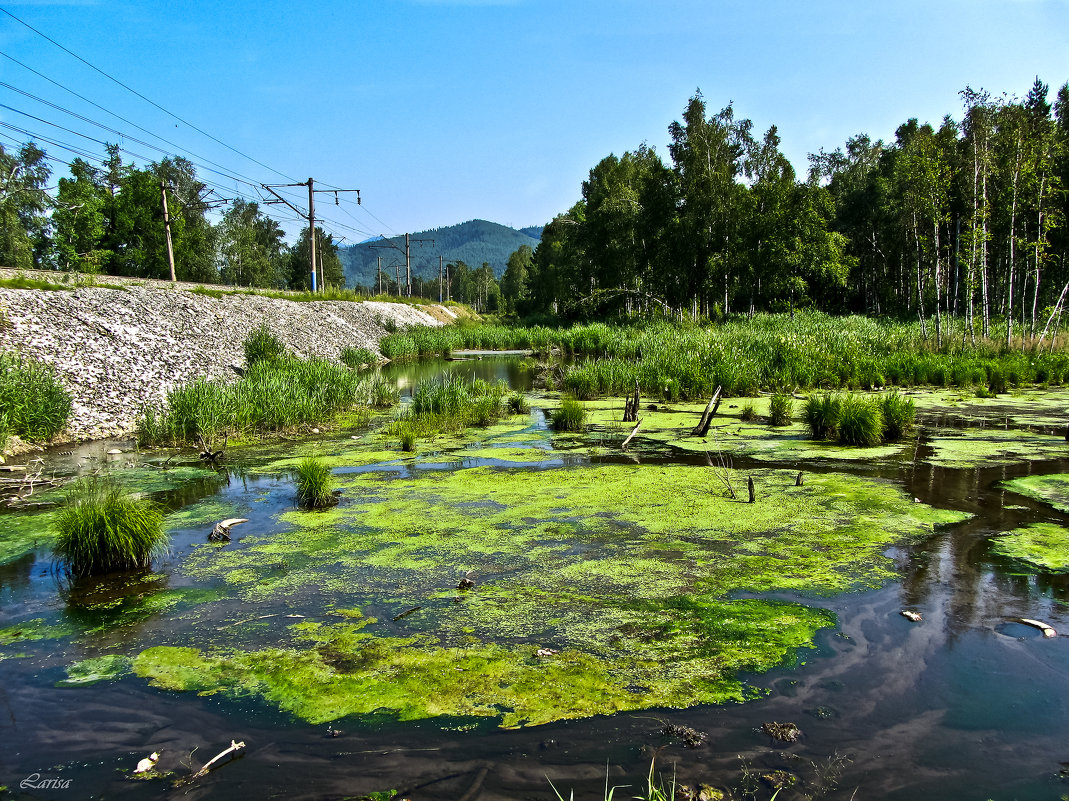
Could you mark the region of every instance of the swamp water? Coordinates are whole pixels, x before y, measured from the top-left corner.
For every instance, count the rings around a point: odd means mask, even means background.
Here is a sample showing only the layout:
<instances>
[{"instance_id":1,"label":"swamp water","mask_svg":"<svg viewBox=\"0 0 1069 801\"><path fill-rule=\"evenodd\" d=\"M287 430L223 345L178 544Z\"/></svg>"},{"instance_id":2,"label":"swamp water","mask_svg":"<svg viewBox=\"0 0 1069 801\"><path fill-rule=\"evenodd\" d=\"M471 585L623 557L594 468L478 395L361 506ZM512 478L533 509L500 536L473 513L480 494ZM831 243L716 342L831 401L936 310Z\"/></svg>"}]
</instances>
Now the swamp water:
<instances>
[{"instance_id":1,"label":"swamp water","mask_svg":"<svg viewBox=\"0 0 1069 801\"><path fill-rule=\"evenodd\" d=\"M96 443L48 459L49 470L67 474L106 470L167 506L172 551L152 571L69 584L50 569L50 509L0 516L0 782L14 798L355 798L392 788L413 799L552 799L548 776L567 798L601 799L607 774L620 799L642 790L652 760L665 780L730 788L735 798L769 799L775 770L795 779L777 798L1049 799L1069 792L1058 773L1069 756L1069 641L1018 622L1026 617L1068 627L1069 449L1063 435L1069 392L1036 393L985 400L919 394L920 439L885 448L859 449L810 442L798 424L782 430L739 420L739 402L726 400L706 440L685 436L703 405L671 402L643 412L643 431L625 454L619 401L587 403L591 425L585 435L554 435L544 423L555 397L534 396L533 411L485 430L421 443L408 455L370 428L231 451L225 472L208 471L169 452L105 454L116 443ZM306 454L325 458L335 473L341 504L323 513L296 510L290 470ZM401 368L401 389L447 370L531 388L521 359L488 359ZM181 789L171 787L235 739L247 743L243 757ZM169 778L132 781L132 766L154 750ZM803 734L795 743L774 742L760 727L770 721L795 722ZM246 517L226 546L206 542L213 524L227 517ZM696 748L663 734L666 723L706 733ZM755 480L757 504L745 504L747 476ZM900 616L903 608L922 613L919 624Z\"/></svg>"}]
</instances>

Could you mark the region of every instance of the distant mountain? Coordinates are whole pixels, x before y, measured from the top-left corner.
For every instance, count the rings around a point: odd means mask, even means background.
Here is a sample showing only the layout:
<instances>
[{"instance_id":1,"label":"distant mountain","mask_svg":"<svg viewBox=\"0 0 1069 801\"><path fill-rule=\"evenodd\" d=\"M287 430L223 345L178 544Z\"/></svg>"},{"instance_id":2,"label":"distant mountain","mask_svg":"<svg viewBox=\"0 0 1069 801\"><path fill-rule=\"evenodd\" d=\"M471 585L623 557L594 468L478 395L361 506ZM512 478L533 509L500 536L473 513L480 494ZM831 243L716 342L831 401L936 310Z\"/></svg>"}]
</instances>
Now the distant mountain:
<instances>
[{"instance_id":1,"label":"distant mountain","mask_svg":"<svg viewBox=\"0 0 1069 801\"><path fill-rule=\"evenodd\" d=\"M483 220L474 220L451 226L412 233L411 256L413 277L437 278L439 268L439 254L446 263L462 261L475 270L485 262L490 264L496 277L500 279L506 267L509 256L524 244L534 249L540 241L543 226L533 226L519 230ZM401 236L365 242L346 247L339 248L339 257L342 263L348 286L361 285L371 287L376 283L377 260L381 256L384 274L396 275L394 264L400 264L403 281L405 237ZM413 240L431 240L420 244Z\"/></svg>"}]
</instances>

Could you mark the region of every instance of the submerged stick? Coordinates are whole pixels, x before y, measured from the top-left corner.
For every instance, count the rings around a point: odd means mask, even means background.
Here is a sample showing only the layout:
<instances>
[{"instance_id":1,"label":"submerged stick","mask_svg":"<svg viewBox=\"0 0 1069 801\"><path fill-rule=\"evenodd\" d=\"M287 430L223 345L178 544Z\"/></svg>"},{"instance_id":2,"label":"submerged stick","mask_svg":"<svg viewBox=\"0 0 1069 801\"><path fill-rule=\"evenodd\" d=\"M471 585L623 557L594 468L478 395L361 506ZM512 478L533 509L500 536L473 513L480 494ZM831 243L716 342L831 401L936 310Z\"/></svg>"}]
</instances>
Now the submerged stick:
<instances>
[{"instance_id":1,"label":"submerged stick","mask_svg":"<svg viewBox=\"0 0 1069 801\"><path fill-rule=\"evenodd\" d=\"M212 765L229 754L234 753L245 747L245 743L232 740L230 746L215 756L187 780L190 782L202 777L210 771Z\"/></svg>"},{"instance_id":2,"label":"submerged stick","mask_svg":"<svg viewBox=\"0 0 1069 801\"><path fill-rule=\"evenodd\" d=\"M636 423L632 431L625 439L621 445L622 450L626 450L628 445L638 432L641 425L641 418Z\"/></svg>"}]
</instances>

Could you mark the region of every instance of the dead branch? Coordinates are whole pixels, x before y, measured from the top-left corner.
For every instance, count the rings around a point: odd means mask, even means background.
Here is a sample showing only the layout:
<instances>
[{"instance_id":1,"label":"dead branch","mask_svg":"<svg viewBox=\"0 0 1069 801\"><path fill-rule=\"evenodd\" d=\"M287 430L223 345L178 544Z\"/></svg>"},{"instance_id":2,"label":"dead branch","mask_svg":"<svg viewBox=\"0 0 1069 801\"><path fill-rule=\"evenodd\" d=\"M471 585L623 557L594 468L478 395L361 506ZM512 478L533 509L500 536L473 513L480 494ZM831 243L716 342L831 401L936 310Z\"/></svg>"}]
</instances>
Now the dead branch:
<instances>
[{"instance_id":1,"label":"dead branch","mask_svg":"<svg viewBox=\"0 0 1069 801\"><path fill-rule=\"evenodd\" d=\"M635 425L632 431L625 439L621 445L621 450L626 450L628 445L638 432L640 428L641 424L641 420L637 420Z\"/></svg>"},{"instance_id":2,"label":"dead branch","mask_svg":"<svg viewBox=\"0 0 1069 801\"><path fill-rule=\"evenodd\" d=\"M207 774L215 763L230 754L235 753L241 749L245 748L245 743L232 740L230 746L218 754L210 760L195 773L184 781L189 782L197 780Z\"/></svg>"},{"instance_id":3,"label":"dead branch","mask_svg":"<svg viewBox=\"0 0 1069 801\"><path fill-rule=\"evenodd\" d=\"M707 435L711 421L717 410L720 404L722 387L718 386L709 402L704 410L697 426L692 430L691 435L704 437Z\"/></svg>"}]
</instances>

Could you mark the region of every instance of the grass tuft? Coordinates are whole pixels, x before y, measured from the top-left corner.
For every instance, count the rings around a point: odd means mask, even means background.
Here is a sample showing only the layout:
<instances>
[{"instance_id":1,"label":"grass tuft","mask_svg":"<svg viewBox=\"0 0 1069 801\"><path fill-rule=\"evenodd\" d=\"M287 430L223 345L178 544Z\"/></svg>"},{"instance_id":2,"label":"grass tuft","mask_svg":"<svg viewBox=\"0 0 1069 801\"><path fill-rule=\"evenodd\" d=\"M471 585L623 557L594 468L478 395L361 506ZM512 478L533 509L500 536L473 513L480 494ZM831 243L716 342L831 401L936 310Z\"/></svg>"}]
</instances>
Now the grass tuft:
<instances>
[{"instance_id":1,"label":"grass tuft","mask_svg":"<svg viewBox=\"0 0 1069 801\"><path fill-rule=\"evenodd\" d=\"M841 443L850 445L873 446L881 444L883 435L883 417L879 400L865 398L851 393L841 397L837 427L838 438Z\"/></svg>"},{"instance_id":2,"label":"grass tuft","mask_svg":"<svg viewBox=\"0 0 1069 801\"><path fill-rule=\"evenodd\" d=\"M333 476L329 467L321 460L315 457L307 457L298 462L295 472L297 491L297 498L300 505L307 508L322 508L332 505L335 499L332 493L333 485Z\"/></svg>"},{"instance_id":3,"label":"grass tuft","mask_svg":"<svg viewBox=\"0 0 1069 801\"><path fill-rule=\"evenodd\" d=\"M884 394L880 400L883 422L883 440L889 442L896 442L911 434L914 427L916 411L913 399L902 397L896 389Z\"/></svg>"},{"instance_id":4,"label":"grass tuft","mask_svg":"<svg viewBox=\"0 0 1069 801\"><path fill-rule=\"evenodd\" d=\"M807 399L803 413L804 418L813 439L821 440L835 437L839 421L841 398L829 393L821 395L812 395Z\"/></svg>"},{"instance_id":5,"label":"grass tuft","mask_svg":"<svg viewBox=\"0 0 1069 801\"><path fill-rule=\"evenodd\" d=\"M250 331L243 343L246 365L250 368L257 363L265 361L277 361L286 355L285 345L269 331L266 325L262 325Z\"/></svg>"},{"instance_id":6,"label":"grass tuft","mask_svg":"<svg viewBox=\"0 0 1069 801\"><path fill-rule=\"evenodd\" d=\"M354 369L358 369L367 366L372 366L377 365L380 361L379 357L372 351L366 348L345 347L340 354L340 361L347 366Z\"/></svg>"},{"instance_id":7,"label":"grass tuft","mask_svg":"<svg viewBox=\"0 0 1069 801\"><path fill-rule=\"evenodd\" d=\"M70 574L80 577L117 571L149 568L152 556L162 553L166 548L168 539L163 527L162 513L153 502L125 494L120 486L109 479L91 478L77 484L70 490L56 520L57 536L54 546L54 554Z\"/></svg>"},{"instance_id":8,"label":"grass tuft","mask_svg":"<svg viewBox=\"0 0 1069 801\"><path fill-rule=\"evenodd\" d=\"M72 397L59 382L52 368L22 357L3 354L0 358L0 439L11 433L32 441L45 441L51 439L67 424L72 408Z\"/></svg>"},{"instance_id":9,"label":"grass tuft","mask_svg":"<svg viewBox=\"0 0 1069 801\"><path fill-rule=\"evenodd\" d=\"M769 424L773 426L786 426L791 424L793 413L793 401L792 396L784 393L777 393L772 395L770 400L769 415Z\"/></svg>"},{"instance_id":10,"label":"grass tuft","mask_svg":"<svg viewBox=\"0 0 1069 801\"><path fill-rule=\"evenodd\" d=\"M553 411L551 419L551 425L554 430L565 432L583 432L586 418L586 409L580 401L572 398L563 398L559 408Z\"/></svg>"}]
</instances>

